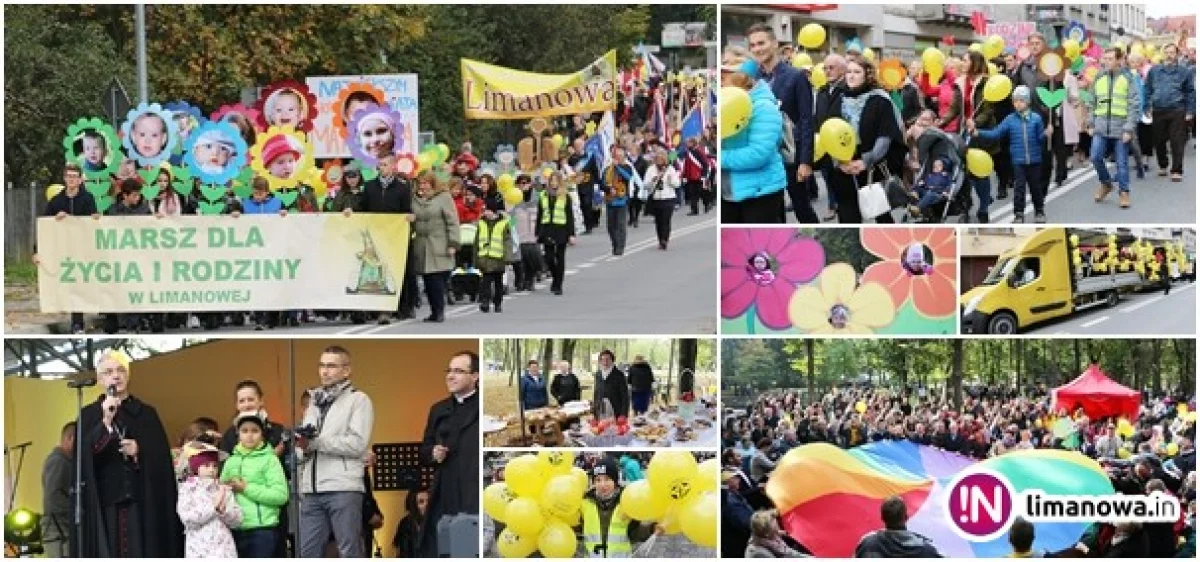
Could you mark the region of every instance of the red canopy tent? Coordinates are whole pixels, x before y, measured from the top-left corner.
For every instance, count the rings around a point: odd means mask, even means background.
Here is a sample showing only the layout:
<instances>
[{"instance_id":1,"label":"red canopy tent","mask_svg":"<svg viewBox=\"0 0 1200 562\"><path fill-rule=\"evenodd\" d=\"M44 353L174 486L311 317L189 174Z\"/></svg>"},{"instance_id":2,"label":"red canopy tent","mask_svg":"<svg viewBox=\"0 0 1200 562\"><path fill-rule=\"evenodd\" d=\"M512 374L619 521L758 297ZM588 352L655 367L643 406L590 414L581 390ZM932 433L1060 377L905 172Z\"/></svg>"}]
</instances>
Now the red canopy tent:
<instances>
[{"instance_id":1,"label":"red canopy tent","mask_svg":"<svg viewBox=\"0 0 1200 562\"><path fill-rule=\"evenodd\" d=\"M1063 386L1051 391L1053 408L1072 411L1081 406L1090 419L1118 416L1127 417L1131 422L1136 420L1141 401L1141 393L1123 386L1107 377L1096 364L1092 364L1080 376Z\"/></svg>"}]
</instances>

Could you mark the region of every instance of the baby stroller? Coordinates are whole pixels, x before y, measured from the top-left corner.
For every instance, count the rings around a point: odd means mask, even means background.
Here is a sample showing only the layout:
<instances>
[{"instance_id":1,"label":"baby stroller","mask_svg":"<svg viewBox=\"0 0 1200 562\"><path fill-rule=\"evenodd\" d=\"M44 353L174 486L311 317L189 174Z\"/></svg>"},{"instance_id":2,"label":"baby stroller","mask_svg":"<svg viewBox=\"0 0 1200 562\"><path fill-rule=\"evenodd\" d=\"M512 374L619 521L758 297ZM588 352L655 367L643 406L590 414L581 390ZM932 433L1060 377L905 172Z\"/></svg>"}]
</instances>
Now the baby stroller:
<instances>
[{"instance_id":1,"label":"baby stroller","mask_svg":"<svg viewBox=\"0 0 1200 562\"><path fill-rule=\"evenodd\" d=\"M464 298L469 298L470 302L476 302L481 282L482 274L474 265L475 243L477 228L475 223L460 224L460 246L456 256L456 266L450 277L450 290L447 295L449 304L456 304Z\"/></svg>"},{"instance_id":2,"label":"baby stroller","mask_svg":"<svg viewBox=\"0 0 1200 562\"><path fill-rule=\"evenodd\" d=\"M960 137L946 133L936 128L929 128L918 140L918 155L921 165L914 179L914 184L923 180L927 175L933 162L940 158L945 159L947 166L946 172L951 178L949 193L931 207L923 210L914 222L929 223L944 223L949 216L958 215L960 223L968 223L971 204L970 190L964 190L965 178L965 167L964 162L966 146ZM907 222L913 217L906 213L902 221Z\"/></svg>"}]
</instances>

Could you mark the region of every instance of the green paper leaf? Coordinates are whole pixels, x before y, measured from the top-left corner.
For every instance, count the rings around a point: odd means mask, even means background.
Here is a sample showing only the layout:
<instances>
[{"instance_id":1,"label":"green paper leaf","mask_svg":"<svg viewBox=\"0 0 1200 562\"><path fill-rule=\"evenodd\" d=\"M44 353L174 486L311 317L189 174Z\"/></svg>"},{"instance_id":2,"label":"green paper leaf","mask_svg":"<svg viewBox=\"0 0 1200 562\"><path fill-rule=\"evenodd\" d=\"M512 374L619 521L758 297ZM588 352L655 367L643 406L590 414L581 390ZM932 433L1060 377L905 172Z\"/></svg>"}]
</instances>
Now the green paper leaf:
<instances>
[{"instance_id":1,"label":"green paper leaf","mask_svg":"<svg viewBox=\"0 0 1200 562\"><path fill-rule=\"evenodd\" d=\"M362 162L356 159L355 162L358 162L364 182L369 181L376 179L379 175L377 169L373 167L367 166Z\"/></svg>"},{"instance_id":2,"label":"green paper leaf","mask_svg":"<svg viewBox=\"0 0 1200 562\"><path fill-rule=\"evenodd\" d=\"M208 201L216 201L222 197L226 191L224 187L212 185L204 185L200 188L204 199Z\"/></svg>"},{"instance_id":3,"label":"green paper leaf","mask_svg":"<svg viewBox=\"0 0 1200 562\"><path fill-rule=\"evenodd\" d=\"M326 197L317 197L316 199L317 203L317 207L318 209L323 211L325 208L325 203L327 199Z\"/></svg>"},{"instance_id":4,"label":"green paper leaf","mask_svg":"<svg viewBox=\"0 0 1200 562\"><path fill-rule=\"evenodd\" d=\"M159 168L152 168L150 169L139 169L138 172L139 177L143 180L144 184L149 185L156 183L157 177L160 171Z\"/></svg>"},{"instance_id":5,"label":"green paper leaf","mask_svg":"<svg viewBox=\"0 0 1200 562\"><path fill-rule=\"evenodd\" d=\"M252 187L247 183L243 183L235 182L232 189L235 194L240 198L245 198L250 197L252 191Z\"/></svg>"},{"instance_id":6,"label":"green paper leaf","mask_svg":"<svg viewBox=\"0 0 1200 562\"><path fill-rule=\"evenodd\" d=\"M106 181L87 181L84 185L86 190L92 194L94 198L99 198L107 194L111 186L110 182Z\"/></svg>"},{"instance_id":7,"label":"green paper leaf","mask_svg":"<svg viewBox=\"0 0 1200 562\"><path fill-rule=\"evenodd\" d=\"M1081 89L1079 93L1081 101L1090 106L1094 104L1094 94L1090 91Z\"/></svg>"},{"instance_id":8,"label":"green paper leaf","mask_svg":"<svg viewBox=\"0 0 1200 562\"><path fill-rule=\"evenodd\" d=\"M1038 97L1047 108L1052 109L1056 108L1066 100L1067 95L1067 91L1065 88L1061 88L1054 91L1050 91L1044 87L1037 87L1037 93Z\"/></svg>"},{"instance_id":9,"label":"green paper leaf","mask_svg":"<svg viewBox=\"0 0 1200 562\"><path fill-rule=\"evenodd\" d=\"M235 181L243 183L249 185L254 177L254 170L248 166L244 167L236 177Z\"/></svg>"},{"instance_id":10,"label":"green paper leaf","mask_svg":"<svg viewBox=\"0 0 1200 562\"><path fill-rule=\"evenodd\" d=\"M153 199L157 197L160 193L161 189L155 186L143 188L142 192L144 198L149 199Z\"/></svg>"},{"instance_id":11,"label":"green paper leaf","mask_svg":"<svg viewBox=\"0 0 1200 562\"><path fill-rule=\"evenodd\" d=\"M174 190L185 197L191 195L193 191L194 185L193 181L180 182L182 181L177 181L172 183Z\"/></svg>"},{"instance_id":12,"label":"green paper leaf","mask_svg":"<svg viewBox=\"0 0 1200 562\"><path fill-rule=\"evenodd\" d=\"M1085 57L1079 55L1074 61L1071 66L1071 70L1074 72L1080 72L1086 66L1086 62Z\"/></svg>"},{"instance_id":13,"label":"green paper leaf","mask_svg":"<svg viewBox=\"0 0 1200 562\"><path fill-rule=\"evenodd\" d=\"M186 181L187 183L191 183L193 178L191 171L187 168L182 166L172 166L172 177L177 181Z\"/></svg>"},{"instance_id":14,"label":"green paper leaf","mask_svg":"<svg viewBox=\"0 0 1200 562\"><path fill-rule=\"evenodd\" d=\"M114 203L114 199L106 195L97 198L96 203L97 209L100 214L104 214Z\"/></svg>"},{"instance_id":15,"label":"green paper leaf","mask_svg":"<svg viewBox=\"0 0 1200 562\"><path fill-rule=\"evenodd\" d=\"M292 207L299 195L299 191L290 190L285 191L277 191L275 195L279 198L285 207L290 208Z\"/></svg>"},{"instance_id":16,"label":"green paper leaf","mask_svg":"<svg viewBox=\"0 0 1200 562\"><path fill-rule=\"evenodd\" d=\"M199 209L202 215L220 215L224 211L225 205L224 201L212 203L203 201L199 203Z\"/></svg>"}]
</instances>

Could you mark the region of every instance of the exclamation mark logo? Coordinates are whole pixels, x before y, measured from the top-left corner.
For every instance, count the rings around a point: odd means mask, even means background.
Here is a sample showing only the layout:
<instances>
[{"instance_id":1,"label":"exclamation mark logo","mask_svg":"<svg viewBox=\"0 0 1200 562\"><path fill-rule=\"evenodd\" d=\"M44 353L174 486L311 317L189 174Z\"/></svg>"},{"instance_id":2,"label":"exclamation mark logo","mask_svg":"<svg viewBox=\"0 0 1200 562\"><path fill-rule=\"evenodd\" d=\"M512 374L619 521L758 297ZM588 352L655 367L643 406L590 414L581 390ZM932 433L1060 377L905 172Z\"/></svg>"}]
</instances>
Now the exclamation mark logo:
<instances>
[{"instance_id":1,"label":"exclamation mark logo","mask_svg":"<svg viewBox=\"0 0 1200 562\"><path fill-rule=\"evenodd\" d=\"M1001 536L1007 529L1015 512L1015 494L1009 482L1001 475L985 469L967 470L950 482L940 500L946 512L947 519L958 535L967 540L979 542L989 541Z\"/></svg>"},{"instance_id":2,"label":"exclamation mark logo","mask_svg":"<svg viewBox=\"0 0 1200 562\"><path fill-rule=\"evenodd\" d=\"M963 523L967 523L970 521L968 504L969 500L969 488L965 486L961 486L957 489L958 493L960 507L959 508L961 513L960 520Z\"/></svg>"}]
</instances>

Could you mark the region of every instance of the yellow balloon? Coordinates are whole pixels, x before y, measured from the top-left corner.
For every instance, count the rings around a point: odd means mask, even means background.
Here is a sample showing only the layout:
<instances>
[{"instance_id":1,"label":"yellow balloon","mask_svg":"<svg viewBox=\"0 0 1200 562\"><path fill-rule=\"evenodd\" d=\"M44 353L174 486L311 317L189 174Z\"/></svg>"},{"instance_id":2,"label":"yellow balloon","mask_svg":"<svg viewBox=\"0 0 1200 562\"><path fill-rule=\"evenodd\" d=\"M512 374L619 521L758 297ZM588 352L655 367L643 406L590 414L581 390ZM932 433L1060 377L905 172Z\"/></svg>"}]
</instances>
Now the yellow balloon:
<instances>
[{"instance_id":1,"label":"yellow balloon","mask_svg":"<svg viewBox=\"0 0 1200 562\"><path fill-rule=\"evenodd\" d=\"M794 68L807 68L813 66L813 62L809 54L801 52L793 56L791 63Z\"/></svg>"},{"instance_id":2,"label":"yellow balloon","mask_svg":"<svg viewBox=\"0 0 1200 562\"><path fill-rule=\"evenodd\" d=\"M545 525L545 519L537 501L527 497L518 497L509 503L505 511L505 517L504 521L508 527L521 536L537 536Z\"/></svg>"},{"instance_id":3,"label":"yellow balloon","mask_svg":"<svg viewBox=\"0 0 1200 562\"><path fill-rule=\"evenodd\" d=\"M564 141L564 137L560 134L556 134L551 137L552 146L557 150L562 149Z\"/></svg>"},{"instance_id":4,"label":"yellow balloon","mask_svg":"<svg viewBox=\"0 0 1200 562\"><path fill-rule=\"evenodd\" d=\"M1151 58L1152 63L1156 65L1161 64L1163 60L1163 55L1160 53L1155 53Z\"/></svg>"},{"instance_id":5,"label":"yellow balloon","mask_svg":"<svg viewBox=\"0 0 1200 562\"><path fill-rule=\"evenodd\" d=\"M944 65L945 57L944 53L935 47L929 47L922 52L922 61L924 68L933 65L940 67Z\"/></svg>"},{"instance_id":6,"label":"yellow balloon","mask_svg":"<svg viewBox=\"0 0 1200 562\"><path fill-rule=\"evenodd\" d=\"M867 404L863 401L858 401L855 406L856 411L861 414L867 412Z\"/></svg>"},{"instance_id":7,"label":"yellow balloon","mask_svg":"<svg viewBox=\"0 0 1200 562\"><path fill-rule=\"evenodd\" d=\"M820 137L828 154L835 159L844 162L850 161L853 156L857 142L855 132L845 120L838 118L834 118L826 121L819 130Z\"/></svg>"},{"instance_id":8,"label":"yellow balloon","mask_svg":"<svg viewBox=\"0 0 1200 562\"><path fill-rule=\"evenodd\" d=\"M1065 39L1062 44L1066 58L1072 61L1078 58L1081 52L1081 47L1078 41L1071 39Z\"/></svg>"},{"instance_id":9,"label":"yellow balloon","mask_svg":"<svg viewBox=\"0 0 1200 562\"><path fill-rule=\"evenodd\" d=\"M506 207L510 209L524 201L524 193L519 189L513 187L508 189L500 190L501 196L505 203Z\"/></svg>"},{"instance_id":10,"label":"yellow balloon","mask_svg":"<svg viewBox=\"0 0 1200 562\"><path fill-rule=\"evenodd\" d=\"M513 494L509 491L506 483L498 482L490 485L485 488L483 496L483 504L485 512L494 519L503 523L505 515L505 511L508 505L514 498Z\"/></svg>"},{"instance_id":11,"label":"yellow balloon","mask_svg":"<svg viewBox=\"0 0 1200 562\"><path fill-rule=\"evenodd\" d=\"M993 59L1000 56L1003 52L1006 45L1003 37L994 34L988 37L983 44L983 54L988 59Z\"/></svg>"},{"instance_id":12,"label":"yellow balloon","mask_svg":"<svg viewBox=\"0 0 1200 562\"><path fill-rule=\"evenodd\" d=\"M417 164L417 168L414 172L430 170L436 162L435 162L433 153L423 152L414 157Z\"/></svg>"},{"instance_id":13,"label":"yellow balloon","mask_svg":"<svg viewBox=\"0 0 1200 562\"><path fill-rule=\"evenodd\" d=\"M537 457L532 454L525 454L512 459L505 467L505 478L509 491L519 498L539 498L542 490L546 483L546 479Z\"/></svg>"},{"instance_id":14,"label":"yellow balloon","mask_svg":"<svg viewBox=\"0 0 1200 562\"><path fill-rule=\"evenodd\" d=\"M585 132L586 136L590 137L594 135L597 127L596 123L590 121L585 124Z\"/></svg>"},{"instance_id":15,"label":"yellow balloon","mask_svg":"<svg viewBox=\"0 0 1200 562\"><path fill-rule=\"evenodd\" d=\"M994 63L988 62L987 64L989 72L989 76L995 76L999 72L998 68Z\"/></svg>"},{"instance_id":16,"label":"yellow balloon","mask_svg":"<svg viewBox=\"0 0 1200 562\"><path fill-rule=\"evenodd\" d=\"M994 168L994 164L989 153L980 149L968 149L966 158L968 171L976 177L983 178L989 177Z\"/></svg>"},{"instance_id":17,"label":"yellow balloon","mask_svg":"<svg viewBox=\"0 0 1200 562\"><path fill-rule=\"evenodd\" d=\"M721 88L720 95L720 109L719 109L721 133L722 138L732 137L747 127L751 118L752 106L749 93L742 88L729 86Z\"/></svg>"},{"instance_id":18,"label":"yellow balloon","mask_svg":"<svg viewBox=\"0 0 1200 562\"><path fill-rule=\"evenodd\" d=\"M669 505L665 497L655 493L648 480L639 480L628 485L621 493L620 506L623 513L636 520L643 521L656 521L664 515Z\"/></svg>"},{"instance_id":19,"label":"yellow balloon","mask_svg":"<svg viewBox=\"0 0 1200 562\"><path fill-rule=\"evenodd\" d=\"M46 187L45 193L47 201L48 201L65 189L65 186L61 184L51 184Z\"/></svg>"},{"instance_id":20,"label":"yellow balloon","mask_svg":"<svg viewBox=\"0 0 1200 562\"><path fill-rule=\"evenodd\" d=\"M573 512L578 511L582 502L582 497L577 488L573 477L569 475L560 475L551 478L542 491L541 504L550 514L556 517L567 517Z\"/></svg>"},{"instance_id":21,"label":"yellow balloon","mask_svg":"<svg viewBox=\"0 0 1200 562\"><path fill-rule=\"evenodd\" d=\"M863 50L862 54L865 59L872 62L876 62L876 54L871 48L867 48Z\"/></svg>"},{"instance_id":22,"label":"yellow balloon","mask_svg":"<svg viewBox=\"0 0 1200 562\"><path fill-rule=\"evenodd\" d=\"M714 492L707 492L702 494L680 507L679 518L682 532L692 542L700 546L712 548L717 545L717 523L719 507L718 495Z\"/></svg>"},{"instance_id":23,"label":"yellow balloon","mask_svg":"<svg viewBox=\"0 0 1200 562\"><path fill-rule=\"evenodd\" d=\"M574 511L574 512L562 517L554 517L553 519L560 521L567 524L568 526L575 527L579 525L581 521L581 512L578 510Z\"/></svg>"},{"instance_id":24,"label":"yellow balloon","mask_svg":"<svg viewBox=\"0 0 1200 562\"><path fill-rule=\"evenodd\" d=\"M826 30L822 25L815 23L809 23L802 27L797 37L797 43L808 49L816 49L822 45L826 39Z\"/></svg>"},{"instance_id":25,"label":"yellow balloon","mask_svg":"<svg viewBox=\"0 0 1200 562\"><path fill-rule=\"evenodd\" d=\"M1006 75L990 76L985 83L983 95L985 100L989 102L999 102L1007 98L1011 93L1013 86L1010 78Z\"/></svg>"},{"instance_id":26,"label":"yellow balloon","mask_svg":"<svg viewBox=\"0 0 1200 562\"><path fill-rule=\"evenodd\" d=\"M1128 459L1131 455L1130 451L1128 449L1122 448L1118 450L1118 457L1121 459Z\"/></svg>"},{"instance_id":27,"label":"yellow balloon","mask_svg":"<svg viewBox=\"0 0 1200 562\"><path fill-rule=\"evenodd\" d=\"M928 76L931 84L939 84L944 74L944 63L940 62L933 62L935 63L928 64L924 66L924 71Z\"/></svg>"},{"instance_id":28,"label":"yellow balloon","mask_svg":"<svg viewBox=\"0 0 1200 562\"><path fill-rule=\"evenodd\" d=\"M820 88L828 83L828 78L822 66L816 65L810 69L810 82L814 88Z\"/></svg>"},{"instance_id":29,"label":"yellow balloon","mask_svg":"<svg viewBox=\"0 0 1200 562\"><path fill-rule=\"evenodd\" d=\"M511 528L506 528L501 533L497 539L497 548L501 556L505 558L525 558L534 553L538 546L537 541L530 538L521 536Z\"/></svg>"},{"instance_id":30,"label":"yellow balloon","mask_svg":"<svg viewBox=\"0 0 1200 562\"><path fill-rule=\"evenodd\" d=\"M537 546L543 557L548 558L574 558L577 546L577 539L575 533L566 523L559 521L552 521L546 525L538 537Z\"/></svg>"},{"instance_id":31,"label":"yellow balloon","mask_svg":"<svg viewBox=\"0 0 1200 562\"><path fill-rule=\"evenodd\" d=\"M538 457L544 468L549 473L556 475L563 475L569 473L573 465L575 459L575 455L572 451L550 450L546 450L538 453ZM520 193L519 189L515 190Z\"/></svg>"},{"instance_id":32,"label":"yellow balloon","mask_svg":"<svg viewBox=\"0 0 1200 562\"><path fill-rule=\"evenodd\" d=\"M647 478L655 494L663 496L675 501L685 500L690 494L693 486L692 481L697 472L698 464L693 454L688 451L661 451L654 454L648 466Z\"/></svg>"},{"instance_id":33,"label":"yellow balloon","mask_svg":"<svg viewBox=\"0 0 1200 562\"><path fill-rule=\"evenodd\" d=\"M568 475L572 476L581 495L588 490L590 482L586 471L579 467L572 467L568 473Z\"/></svg>"},{"instance_id":34,"label":"yellow balloon","mask_svg":"<svg viewBox=\"0 0 1200 562\"><path fill-rule=\"evenodd\" d=\"M970 44L968 51L972 51L977 52L983 54L983 45L977 42L975 42Z\"/></svg>"},{"instance_id":35,"label":"yellow balloon","mask_svg":"<svg viewBox=\"0 0 1200 562\"><path fill-rule=\"evenodd\" d=\"M826 152L824 145L821 141L819 132L814 134L814 162L820 159L825 156Z\"/></svg>"},{"instance_id":36,"label":"yellow balloon","mask_svg":"<svg viewBox=\"0 0 1200 562\"><path fill-rule=\"evenodd\" d=\"M497 187L501 190L506 190L511 189L515 187L515 180L513 176L509 173L505 173L500 175L497 179L496 183Z\"/></svg>"},{"instance_id":37,"label":"yellow balloon","mask_svg":"<svg viewBox=\"0 0 1200 562\"><path fill-rule=\"evenodd\" d=\"M677 504L672 504L667 510L659 522L665 529L665 534L670 535L679 534L682 530L680 516L679 512L681 505Z\"/></svg>"},{"instance_id":38,"label":"yellow balloon","mask_svg":"<svg viewBox=\"0 0 1200 562\"><path fill-rule=\"evenodd\" d=\"M714 457L700 463L698 467L696 476L694 480L696 492L703 492L714 491L718 489L721 469L721 466L718 458Z\"/></svg>"}]
</instances>

